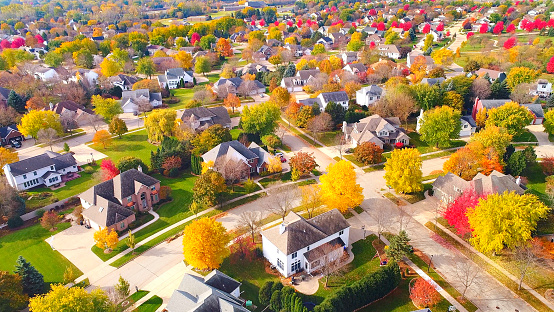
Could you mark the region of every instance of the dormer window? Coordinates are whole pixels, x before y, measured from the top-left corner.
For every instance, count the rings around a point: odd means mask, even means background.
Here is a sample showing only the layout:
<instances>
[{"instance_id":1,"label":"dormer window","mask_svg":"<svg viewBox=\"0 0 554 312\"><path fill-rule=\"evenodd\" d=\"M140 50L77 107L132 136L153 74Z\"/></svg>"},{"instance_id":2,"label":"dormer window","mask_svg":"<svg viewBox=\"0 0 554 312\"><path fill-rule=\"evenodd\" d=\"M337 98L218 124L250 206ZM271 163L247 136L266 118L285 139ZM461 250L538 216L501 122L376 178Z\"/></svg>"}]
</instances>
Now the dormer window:
<instances>
[{"instance_id":1,"label":"dormer window","mask_svg":"<svg viewBox=\"0 0 554 312\"><path fill-rule=\"evenodd\" d=\"M151 185L151 189L152 191L156 190L156 188L154 184L152 187Z\"/></svg>"},{"instance_id":2,"label":"dormer window","mask_svg":"<svg viewBox=\"0 0 554 312\"><path fill-rule=\"evenodd\" d=\"M23 174L23 179L26 179L27 178L25 174Z\"/></svg>"},{"instance_id":3,"label":"dormer window","mask_svg":"<svg viewBox=\"0 0 554 312\"><path fill-rule=\"evenodd\" d=\"M128 196L130 197L127 197L127 202L131 202L132 200L132 196Z\"/></svg>"},{"instance_id":4,"label":"dormer window","mask_svg":"<svg viewBox=\"0 0 554 312\"><path fill-rule=\"evenodd\" d=\"M37 175L37 171L34 171L34 175L36 176Z\"/></svg>"},{"instance_id":5,"label":"dormer window","mask_svg":"<svg viewBox=\"0 0 554 312\"><path fill-rule=\"evenodd\" d=\"M54 166L52 164L50 167L51 170L54 170Z\"/></svg>"}]
</instances>

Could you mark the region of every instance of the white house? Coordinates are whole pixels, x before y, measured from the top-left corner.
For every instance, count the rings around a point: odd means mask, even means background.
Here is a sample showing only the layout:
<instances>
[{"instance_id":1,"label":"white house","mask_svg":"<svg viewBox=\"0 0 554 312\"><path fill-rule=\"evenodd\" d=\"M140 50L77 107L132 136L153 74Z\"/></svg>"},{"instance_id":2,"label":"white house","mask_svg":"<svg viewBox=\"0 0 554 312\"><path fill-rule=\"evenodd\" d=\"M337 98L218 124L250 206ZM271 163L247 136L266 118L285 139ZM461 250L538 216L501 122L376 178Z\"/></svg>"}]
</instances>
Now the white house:
<instances>
[{"instance_id":1,"label":"white house","mask_svg":"<svg viewBox=\"0 0 554 312\"><path fill-rule=\"evenodd\" d=\"M352 64L347 64L347 65L343 67L343 70L347 71L353 74L357 74L359 73L366 72L367 71L367 67L364 64L360 63L350 63Z\"/></svg>"},{"instance_id":2,"label":"white house","mask_svg":"<svg viewBox=\"0 0 554 312\"><path fill-rule=\"evenodd\" d=\"M459 135L459 137L468 137L475 133L477 128L476 123L472 116L471 115L468 115L460 117L461 129ZM420 110L420 115L417 117L416 130L419 133L420 128L423 121L423 109Z\"/></svg>"},{"instance_id":3,"label":"white house","mask_svg":"<svg viewBox=\"0 0 554 312\"><path fill-rule=\"evenodd\" d=\"M388 57L392 59L400 59L400 53L397 46L390 44L383 44L385 45L380 45L377 47L380 55Z\"/></svg>"},{"instance_id":4,"label":"white house","mask_svg":"<svg viewBox=\"0 0 554 312\"><path fill-rule=\"evenodd\" d=\"M304 86L308 84L309 80L314 78L320 73L320 69L313 69L309 70L301 70L297 71L296 75L292 77L284 77L281 82L281 87L286 88L290 92L297 92L302 91Z\"/></svg>"},{"instance_id":5,"label":"white house","mask_svg":"<svg viewBox=\"0 0 554 312\"><path fill-rule=\"evenodd\" d=\"M138 108L140 101L146 101L150 104L152 108L159 107L162 105L162 100L161 93L150 93L148 89L137 89L139 90L127 91L123 91L122 96L120 102L124 113L136 113L140 110Z\"/></svg>"},{"instance_id":6,"label":"white house","mask_svg":"<svg viewBox=\"0 0 554 312\"><path fill-rule=\"evenodd\" d=\"M119 87L122 91L127 91L132 90L132 86L139 80L136 77L124 75L123 74L119 74L108 78L109 82L115 87Z\"/></svg>"},{"instance_id":7,"label":"white house","mask_svg":"<svg viewBox=\"0 0 554 312\"><path fill-rule=\"evenodd\" d=\"M39 79L44 80L42 81L47 81L60 78L59 77L59 75L55 68L47 67L39 67L35 72L35 76Z\"/></svg>"},{"instance_id":8,"label":"white house","mask_svg":"<svg viewBox=\"0 0 554 312\"><path fill-rule=\"evenodd\" d=\"M48 151L45 153L13 163L4 165L3 169L8 182L12 187L20 191L43 185L48 187L62 182L73 177L73 173L79 170L75 159L71 153L61 154Z\"/></svg>"},{"instance_id":9,"label":"white house","mask_svg":"<svg viewBox=\"0 0 554 312\"><path fill-rule=\"evenodd\" d=\"M283 276L287 277L301 270L311 273L317 270L326 263L340 259L349 244L349 224L336 208L311 219L306 219L291 211L279 226L270 228L262 232L263 255Z\"/></svg>"},{"instance_id":10,"label":"white house","mask_svg":"<svg viewBox=\"0 0 554 312\"><path fill-rule=\"evenodd\" d=\"M544 79L539 79L537 82L536 89L532 90L530 94L537 95L543 98L549 98L552 93L552 83L551 83Z\"/></svg>"},{"instance_id":11,"label":"white house","mask_svg":"<svg viewBox=\"0 0 554 312\"><path fill-rule=\"evenodd\" d=\"M97 83L97 79L98 81L99 74L94 71L85 69L77 69L73 74L71 78L68 79L68 81L73 82L77 82L85 80L92 86L95 86Z\"/></svg>"},{"instance_id":12,"label":"white house","mask_svg":"<svg viewBox=\"0 0 554 312\"><path fill-rule=\"evenodd\" d=\"M367 106L371 105L380 99L384 94L384 90L380 87L376 85L372 85L370 86L364 87L356 92L356 102L358 105L362 105Z\"/></svg>"},{"instance_id":13,"label":"white house","mask_svg":"<svg viewBox=\"0 0 554 312\"><path fill-rule=\"evenodd\" d=\"M181 80L183 80L185 84L193 84L194 82L193 71L185 71L181 68L172 68L165 71L164 75L157 76L157 80L162 88L165 88L167 84L169 89L173 89L177 88Z\"/></svg>"},{"instance_id":14,"label":"white house","mask_svg":"<svg viewBox=\"0 0 554 312\"><path fill-rule=\"evenodd\" d=\"M356 52L344 52L338 55L343 60L344 64L348 64L358 60L358 53Z\"/></svg>"},{"instance_id":15,"label":"white house","mask_svg":"<svg viewBox=\"0 0 554 312\"><path fill-rule=\"evenodd\" d=\"M328 103L333 102L336 104L341 105L345 110L348 109L349 103L349 99L347 93L344 91L338 91L334 92L324 92L319 94L317 98L319 99L321 104L320 107L321 111L323 112L328 104Z\"/></svg>"}]
</instances>

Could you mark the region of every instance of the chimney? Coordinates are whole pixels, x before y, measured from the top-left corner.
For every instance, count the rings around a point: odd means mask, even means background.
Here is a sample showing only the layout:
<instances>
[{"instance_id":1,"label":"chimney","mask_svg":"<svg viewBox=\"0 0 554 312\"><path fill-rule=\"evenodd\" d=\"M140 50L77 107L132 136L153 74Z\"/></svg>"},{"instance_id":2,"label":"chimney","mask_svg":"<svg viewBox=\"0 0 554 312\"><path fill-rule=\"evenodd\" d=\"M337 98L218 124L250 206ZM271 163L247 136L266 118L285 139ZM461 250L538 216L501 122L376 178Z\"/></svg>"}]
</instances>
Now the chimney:
<instances>
[{"instance_id":1,"label":"chimney","mask_svg":"<svg viewBox=\"0 0 554 312\"><path fill-rule=\"evenodd\" d=\"M521 177L520 177L516 178L516 179L515 183L520 186L521 186Z\"/></svg>"},{"instance_id":2,"label":"chimney","mask_svg":"<svg viewBox=\"0 0 554 312\"><path fill-rule=\"evenodd\" d=\"M346 132L347 123L348 122L344 121L343 122L342 128L343 132Z\"/></svg>"},{"instance_id":3,"label":"chimney","mask_svg":"<svg viewBox=\"0 0 554 312\"><path fill-rule=\"evenodd\" d=\"M279 234L283 234L285 231L287 227L288 223L285 221L284 221L280 224L279 233Z\"/></svg>"},{"instance_id":4,"label":"chimney","mask_svg":"<svg viewBox=\"0 0 554 312\"><path fill-rule=\"evenodd\" d=\"M137 170L140 172L144 172L142 171L142 167L140 164L137 168Z\"/></svg>"}]
</instances>

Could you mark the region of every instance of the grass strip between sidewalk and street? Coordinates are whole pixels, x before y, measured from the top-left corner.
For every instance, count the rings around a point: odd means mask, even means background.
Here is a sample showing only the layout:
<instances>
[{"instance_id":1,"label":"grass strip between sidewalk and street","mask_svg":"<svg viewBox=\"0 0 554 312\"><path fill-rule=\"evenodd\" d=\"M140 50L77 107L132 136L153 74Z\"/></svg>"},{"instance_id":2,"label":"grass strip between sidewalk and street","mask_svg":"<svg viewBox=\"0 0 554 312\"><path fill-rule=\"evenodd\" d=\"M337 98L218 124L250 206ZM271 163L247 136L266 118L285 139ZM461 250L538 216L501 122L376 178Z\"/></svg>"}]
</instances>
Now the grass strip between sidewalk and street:
<instances>
[{"instance_id":1,"label":"grass strip between sidewalk and street","mask_svg":"<svg viewBox=\"0 0 554 312\"><path fill-rule=\"evenodd\" d=\"M497 281L501 283L512 291L538 311L543 312L552 311L547 306L525 289L518 290L518 284L480 257L477 256L470 250L441 229L437 227L430 221L425 224L425 226L444 239L464 255L469 258L481 268L494 277Z\"/></svg>"}]
</instances>

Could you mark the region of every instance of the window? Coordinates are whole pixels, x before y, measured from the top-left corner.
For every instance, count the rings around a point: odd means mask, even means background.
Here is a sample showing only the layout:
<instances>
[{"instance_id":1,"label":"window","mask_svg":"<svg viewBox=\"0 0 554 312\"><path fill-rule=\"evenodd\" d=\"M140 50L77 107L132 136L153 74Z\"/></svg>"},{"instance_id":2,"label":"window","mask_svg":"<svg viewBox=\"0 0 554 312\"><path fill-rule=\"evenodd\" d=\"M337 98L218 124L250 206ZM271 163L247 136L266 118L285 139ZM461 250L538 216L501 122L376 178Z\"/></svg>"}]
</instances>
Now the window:
<instances>
[{"instance_id":1,"label":"window","mask_svg":"<svg viewBox=\"0 0 554 312\"><path fill-rule=\"evenodd\" d=\"M300 261L298 260L294 262L291 265L291 272L295 272L301 268Z\"/></svg>"},{"instance_id":2,"label":"window","mask_svg":"<svg viewBox=\"0 0 554 312\"><path fill-rule=\"evenodd\" d=\"M154 184L152 187L151 185L151 189L152 191L156 190L156 188Z\"/></svg>"},{"instance_id":3,"label":"window","mask_svg":"<svg viewBox=\"0 0 554 312\"><path fill-rule=\"evenodd\" d=\"M54 166L52 164L50 167L51 170L54 170Z\"/></svg>"},{"instance_id":4,"label":"window","mask_svg":"<svg viewBox=\"0 0 554 312\"><path fill-rule=\"evenodd\" d=\"M122 221L120 225L121 229L124 229L125 227L125 223L123 222Z\"/></svg>"},{"instance_id":5,"label":"window","mask_svg":"<svg viewBox=\"0 0 554 312\"><path fill-rule=\"evenodd\" d=\"M307 251L311 250L310 249L310 246L307 246Z\"/></svg>"},{"instance_id":6,"label":"window","mask_svg":"<svg viewBox=\"0 0 554 312\"><path fill-rule=\"evenodd\" d=\"M127 197L127 202L131 202L132 200L132 196L128 196L130 197Z\"/></svg>"},{"instance_id":7,"label":"window","mask_svg":"<svg viewBox=\"0 0 554 312\"><path fill-rule=\"evenodd\" d=\"M36 176L37 175L37 171L34 171L34 175Z\"/></svg>"},{"instance_id":8,"label":"window","mask_svg":"<svg viewBox=\"0 0 554 312\"><path fill-rule=\"evenodd\" d=\"M23 175L23 179L26 179L27 178L25 174Z\"/></svg>"},{"instance_id":9,"label":"window","mask_svg":"<svg viewBox=\"0 0 554 312\"><path fill-rule=\"evenodd\" d=\"M339 235L343 235L344 234L344 230L340 230L342 231L339 231Z\"/></svg>"},{"instance_id":10,"label":"window","mask_svg":"<svg viewBox=\"0 0 554 312\"><path fill-rule=\"evenodd\" d=\"M284 268L284 263L280 260L282 259L277 259L277 265L282 271Z\"/></svg>"},{"instance_id":11,"label":"window","mask_svg":"<svg viewBox=\"0 0 554 312\"><path fill-rule=\"evenodd\" d=\"M293 252L295 253L292 253L292 259L295 259L297 256L297 252Z\"/></svg>"}]
</instances>

